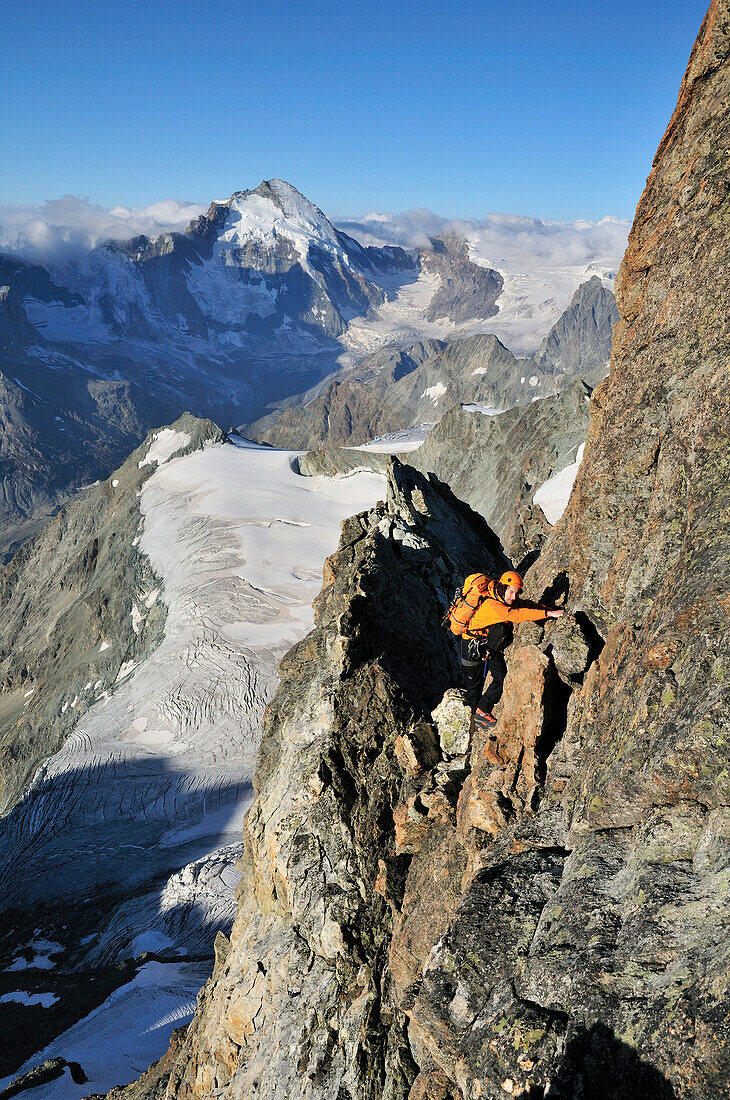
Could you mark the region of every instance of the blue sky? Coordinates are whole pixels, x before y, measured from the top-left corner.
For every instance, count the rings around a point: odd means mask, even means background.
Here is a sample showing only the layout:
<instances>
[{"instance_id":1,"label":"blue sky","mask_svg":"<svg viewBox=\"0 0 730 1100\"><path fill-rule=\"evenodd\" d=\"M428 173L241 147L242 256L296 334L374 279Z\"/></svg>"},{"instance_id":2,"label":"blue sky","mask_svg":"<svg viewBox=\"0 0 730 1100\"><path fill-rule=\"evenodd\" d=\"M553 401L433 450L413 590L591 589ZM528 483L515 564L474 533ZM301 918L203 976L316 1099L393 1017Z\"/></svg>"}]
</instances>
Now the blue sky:
<instances>
[{"instance_id":1,"label":"blue sky","mask_svg":"<svg viewBox=\"0 0 730 1100\"><path fill-rule=\"evenodd\" d=\"M668 5L665 0L492 3L487 0L364 0L347 4L321 0L197 0L120 0L113 6L98 0L30 0L3 4L0 64L0 139L4 169L0 183L0 203L37 203L71 193L105 205L142 206L165 197L207 202L275 176L289 180L332 216L427 208L453 218L479 217L489 210L560 220L611 215L631 219L658 143L670 117L687 60L707 5L705 0Z\"/></svg>"}]
</instances>

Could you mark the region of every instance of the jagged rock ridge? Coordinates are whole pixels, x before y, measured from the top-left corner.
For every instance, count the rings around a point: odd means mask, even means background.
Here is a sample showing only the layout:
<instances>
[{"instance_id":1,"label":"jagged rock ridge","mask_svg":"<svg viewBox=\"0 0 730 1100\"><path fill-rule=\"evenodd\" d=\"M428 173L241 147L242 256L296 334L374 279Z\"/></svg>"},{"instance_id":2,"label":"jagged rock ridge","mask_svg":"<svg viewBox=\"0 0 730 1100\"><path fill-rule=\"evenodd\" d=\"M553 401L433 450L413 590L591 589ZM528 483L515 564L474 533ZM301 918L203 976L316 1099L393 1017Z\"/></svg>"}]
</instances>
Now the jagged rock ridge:
<instances>
[{"instance_id":1,"label":"jagged rock ridge","mask_svg":"<svg viewBox=\"0 0 730 1100\"><path fill-rule=\"evenodd\" d=\"M216 972L173 1071L170 1088L175 1094L208 1096L230 1086L230 1095L308 1095L314 1086L323 1094L378 1095L387 1078L395 1095L404 1095L415 1071L404 1037L405 1019L393 1003L385 954L394 918L384 896L402 889L409 858L396 850L393 811L415 789L413 778L442 756L427 717L457 673L456 655L446 634L433 628L456 578L478 557L496 571L505 565L499 544L484 522L438 483L396 462L390 473L387 505L345 523L338 553L325 563L325 584L317 602L315 631L289 653L282 667L282 684L265 717L265 729L255 782L258 797L245 825L246 871L239 892L241 910L230 943L219 937ZM428 799L436 818L450 819L464 763L445 764ZM407 761L415 753L413 774L404 779L394 754ZM240 982L242 972L252 974L252 982Z\"/></svg>"},{"instance_id":2,"label":"jagged rock ridge","mask_svg":"<svg viewBox=\"0 0 730 1100\"><path fill-rule=\"evenodd\" d=\"M619 318L614 294L604 287L598 276L594 276L578 288L568 308L546 336L534 358L536 364L544 371L558 375L567 374L572 377L578 376L594 385L606 376L611 350L612 331Z\"/></svg>"}]
</instances>

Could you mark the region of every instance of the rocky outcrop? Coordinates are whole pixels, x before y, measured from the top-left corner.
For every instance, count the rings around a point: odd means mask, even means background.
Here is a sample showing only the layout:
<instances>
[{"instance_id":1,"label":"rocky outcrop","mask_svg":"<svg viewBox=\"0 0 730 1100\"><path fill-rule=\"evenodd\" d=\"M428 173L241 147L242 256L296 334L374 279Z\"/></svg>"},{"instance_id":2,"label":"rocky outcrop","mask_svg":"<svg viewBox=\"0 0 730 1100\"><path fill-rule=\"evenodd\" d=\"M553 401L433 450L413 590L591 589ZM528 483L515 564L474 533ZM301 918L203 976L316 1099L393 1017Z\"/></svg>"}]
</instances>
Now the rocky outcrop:
<instances>
[{"instance_id":1,"label":"rocky outcrop","mask_svg":"<svg viewBox=\"0 0 730 1100\"><path fill-rule=\"evenodd\" d=\"M410 859L404 837L413 830L409 819L400 831L393 812L410 802L415 823L438 827L453 820L457 777L463 777L463 761L452 736L444 754L428 715L458 674L455 649L438 624L454 581L477 559L497 571L504 563L498 543L482 520L439 484L396 462L390 473L387 503L344 524L339 551L325 563L323 589L316 606L316 628L283 662L281 687L266 713L255 782L257 797L245 825L245 872L238 892L240 909L230 940L219 937L215 972L169 1078L169 1094L208 1097L217 1093L239 1096L379 1095L386 1082L392 1096L405 1096L416 1072L405 1036L405 1018L394 1003L386 956L393 920L392 899L401 893ZM430 793L413 802L430 767L444 760Z\"/></svg>"},{"instance_id":2,"label":"rocky outcrop","mask_svg":"<svg viewBox=\"0 0 730 1100\"><path fill-rule=\"evenodd\" d=\"M570 305L548 334L534 358L537 365L546 373L567 374L573 377L578 376L595 385L607 375L611 351L612 331L618 319L618 314L614 293L604 286L598 276L594 276L576 290Z\"/></svg>"},{"instance_id":3,"label":"rocky outcrop","mask_svg":"<svg viewBox=\"0 0 730 1100\"><path fill-rule=\"evenodd\" d=\"M422 271L440 276L440 284L429 305L426 316L429 322L445 318L457 323L466 320L488 318L498 313L497 301L504 285L503 277L495 270L475 264L469 258L469 247L466 239L453 235L431 238L431 249L420 251Z\"/></svg>"},{"instance_id":4,"label":"rocky outcrop","mask_svg":"<svg viewBox=\"0 0 730 1100\"><path fill-rule=\"evenodd\" d=\"M298 472L305 476L315 476L337 477L349 474L364 467L375 470L386 470L389 463L389 455L355 448L332 448L310 451L294 460ZM393 452L397 453L396 444Z\"/></svg>"},{"instance_id":5,"label":"rocky outcrop","mask_svg":"<svg viewBox=\"0 0 730 1100\"><path fill-rule=\"evenodd\" d=\"M300 449L354 445L416 425L434 423L463 403L499 409L528 405L540 398L562 392L580 378L603 378L606 374L615 309L612 294L595 278L578 289L571 305L551 331L538 359L517 359L494 335L482 334L452 340L449 344L422 342L404 353L392 348L371 357L373 366L336 379L300 407L286 407L272 425L270 416L246 430L253 438L278 446Z\"/></svg>"},{"instance_id":6,"label":"rocky outcrop","mask_svg":"<svg viewBox=\"0 0 730 1100\"><path fill-rule=\"evenodd\" d=\"M497 416L486 415L457 406L449 411L429 434L422 446L407 456L407 461L424 472L432 472L451 487L456 495L485 517L515 562L539 547L550 529L532 507L532 496L541 484L574 461L578 447L584 442L588 430L590 389L579 380L561 394L536 401L527 406L516 407Z\"/></svg>"},{"instance_id":7,"label":"rocky outcrop","mask_svg":"<svg viewBox=\"0 0 730 1100\"><path fill-rule=\"evenodd\" d=\"M590 389L580 380L562 393L493 416L459 405L448 411L419 448L399 456L405 462L446 482L458 497L483 516L501 540L513 561L520 562L542 546L551 528L540 508L532 504L537 487L573 463L588 431ZM354 448L311 451L297 460L300 472L308 476L346 474L364 466L383 470L388 464L386 454ZM398 442L394 439L393 450L398 454Z\"/></svg>"}]
</instances>

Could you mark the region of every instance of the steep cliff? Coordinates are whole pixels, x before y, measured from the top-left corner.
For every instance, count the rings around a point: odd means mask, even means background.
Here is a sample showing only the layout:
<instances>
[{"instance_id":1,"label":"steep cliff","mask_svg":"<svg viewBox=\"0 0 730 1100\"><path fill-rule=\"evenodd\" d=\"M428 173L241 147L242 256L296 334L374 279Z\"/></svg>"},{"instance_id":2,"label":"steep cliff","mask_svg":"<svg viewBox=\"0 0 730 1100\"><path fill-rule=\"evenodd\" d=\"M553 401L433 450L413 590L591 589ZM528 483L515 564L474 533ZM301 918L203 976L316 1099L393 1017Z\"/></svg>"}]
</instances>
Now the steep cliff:
<instances>
[{"instance_id":1,"label":"steep cliff","mask_svg":"<svg viewBox=\"0 0 730 1100\"><path fill-rule=\"evenodd\" d=\"M229 942L219 936L216 971L172 1070L169 1091L180 1096L288 1096L353 1096L405 1095L416 1072L405 1035L405 1017L395 1006L387 956L394 914L386 897L401 894L411 856L396 837L405 830L452 821L465 758L443 757L428 715L458 674L454 648L437 624L454 579L478 559L496 571L504 565L499 545L482 520L437 483L396 462L390 473L387 504L345 523L338 552L325 563L325 584L316 606L316 629L284 659L281 687L266 714L255 783L257 797L245 825L244 875L239 891L239 913ZM421 777L438 761L442 763L428 792L421 791ZM402 827L394 823L395 809L414 803ZM159 1087L152 1074L142 1091Z\"/></svg>"},{"instance_id":2,"label":"steep cliff","mask_svg":"<svg viewBox=\"0 0 730 1100\"><path fill-rule=\"evenodd\" d=\"M611 350L612 330L618 319L618 314L614 294L604 286L598 276L594 276L576 290L570 305L545 338L534 359L542 371L581 377L593 385L604 378L607 373Z\"/></svg>"},{"instance_id":3,"label":"steep cliff","mask_svg":"<svg viewBox=\"0 0 730 1100\"><path fill-rule=\"evenodd\" d=\"M616 290L621 319L615 331L610 378L595 392L585 454L569 509L529 578L533 589L564 594L573 615L544 637L540 628L525 629L511 660L509 686L493 742L472 747L472 770L460 802L459 815L474 871L449 932L409 970L416 992L405 995L416 1059L466 1096L532 1093L549 1083L551 1096L727 1096L730 879L728 756L729 521L727 391L730 282L726 260L730 231L727 142L730 125L730 8L724 0L712 3L692 54L676 108L641 199ZM500 803L513 769L530 756L531 726L552 710L550 738L560 740L546 762L545 791L537 806ZM430 917L420 897L413 893L400 936Z\"/></svg>"}]
</instances>

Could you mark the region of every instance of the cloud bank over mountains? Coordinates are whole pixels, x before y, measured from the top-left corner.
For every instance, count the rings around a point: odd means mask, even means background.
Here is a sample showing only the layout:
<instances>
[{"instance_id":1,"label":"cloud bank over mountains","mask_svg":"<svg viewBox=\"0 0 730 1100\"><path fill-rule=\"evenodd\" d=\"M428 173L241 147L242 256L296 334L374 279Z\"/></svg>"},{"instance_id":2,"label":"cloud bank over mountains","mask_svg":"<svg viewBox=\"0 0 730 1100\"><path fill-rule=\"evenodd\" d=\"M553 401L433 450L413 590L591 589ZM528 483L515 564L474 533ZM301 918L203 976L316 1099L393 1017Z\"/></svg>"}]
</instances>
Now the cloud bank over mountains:
<instances>
[{"instance_id":1,"label":"cloud bank over mountains","mask_svg":"<svg viewBox=\"0 0 730 1100\"><path fill-rule=\"evenodd\" d=\"M478 258L499 268L501 262L512 264L521 257L527 262L558 266L586 264L623 255L630 223L610 216L597 221L552 222L510 214L489 214L483 219L451 220L424 208L397 214L372 212L360 217L333 219L335 225L365 245L397 244L409 249L429 247L429 236L453 232L478 242ZM107 240L127 240L140 234L151 236L185 230L192 219L207 211L209 204L167 199L142 208L104 207L82 197L70 195L35 206L0 205L0 251L37 263L61 264Z\"/></svg>"},{"instance_id":2,"label":"cloud bank over mountains","mask_svg":"<svg viewBox=\"0 0 730 1100\"><path fill-rule=\"evenodd\" d=\"M191 220L207 210L209 205L169 199L156 202L144 208L104 207L81 197L68 195L36 206L0 205L0 250L33 262L63 262L79 252L88 251L105 240L126 240L141 234L152 236L174 231L184 231Z\"/></svg>"},{"instance_id":3,"label":"cloud bank over mountains","mask_svg":"<svg viewBox=\"0 0 730 1100\"><path fill-rule=\"evenodd\" d=\"M453 233L479 243L478 255L498 268L502 262L511 264L520 257L527 261L560 267L588 264L604 258L620 258L625 249L630 222L609 216L597 222L578 220L571 222L553 222L511 214L487 214L484 219L449 220L427 210L415 210L396 215L373 212L357 219L336 221L337 226L365 244L382 245L395 243L407 248L427 247L429 237L439 234Z\"/></svg>"}]
</instances>

